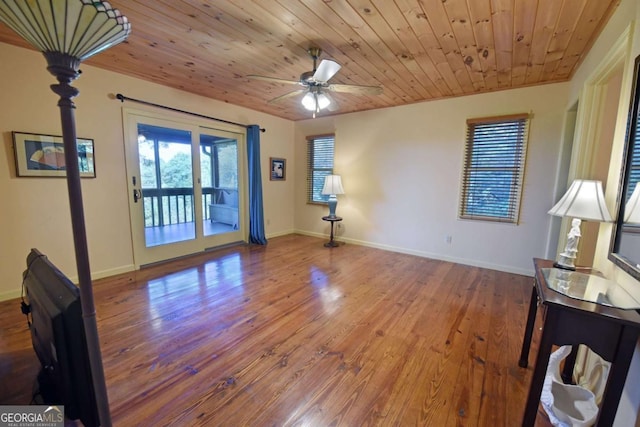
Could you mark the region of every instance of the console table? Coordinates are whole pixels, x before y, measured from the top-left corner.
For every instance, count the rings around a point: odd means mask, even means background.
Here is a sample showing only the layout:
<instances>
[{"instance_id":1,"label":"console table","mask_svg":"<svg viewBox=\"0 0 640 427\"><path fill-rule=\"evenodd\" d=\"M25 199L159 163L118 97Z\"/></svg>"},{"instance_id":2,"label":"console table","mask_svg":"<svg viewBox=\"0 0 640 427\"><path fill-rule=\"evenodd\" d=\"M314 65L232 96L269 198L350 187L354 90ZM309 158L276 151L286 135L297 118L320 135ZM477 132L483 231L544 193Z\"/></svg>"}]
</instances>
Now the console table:
<instances>
[{"instance_id":1,"label":"console table","mask_svg":"<svg viewBox=\"0 0 640 427\"><path fill-rule=\"evenodd\" d=\"M330 222L331 226L330 237L330 241L324 244L325 247L336 247L339 245L334 239L334 223L337 222L342 221L343 217L333 216L323 216L322 220Z\"/></svg>"},{"instance_id":2,"label":"console table","mask_svg":"<svg viewBox=\"0 0 640 427\"><path fill-rule=\"evenodd\" d=\"M535 275L525 332L519 363L519 367L527 367L529 350L538 306L543 306L546 310L540 343L524 413L522 426L533 426L535 421L550 355L553 345L572 345L574 351L565 366L562 379L570 378L575 360L575 352L579 344L584 344L611 364L610 370L599 413L597 426L612 426L629 367L640 332L640 315L636 310L630 309L625 310L570 297L550 288L545 276L553 266L553 261L534 258Z\"/></svg>"}]
</instances>

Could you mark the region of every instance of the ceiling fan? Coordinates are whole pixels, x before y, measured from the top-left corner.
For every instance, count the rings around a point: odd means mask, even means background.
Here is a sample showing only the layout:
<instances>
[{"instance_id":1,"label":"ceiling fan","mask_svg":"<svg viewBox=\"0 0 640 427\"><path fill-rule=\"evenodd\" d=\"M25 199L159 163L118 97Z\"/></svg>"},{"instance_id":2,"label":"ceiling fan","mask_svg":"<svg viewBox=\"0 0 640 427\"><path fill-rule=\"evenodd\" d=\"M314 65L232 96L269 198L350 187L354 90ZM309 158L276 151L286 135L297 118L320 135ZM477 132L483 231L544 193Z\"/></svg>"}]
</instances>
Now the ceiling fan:
<instances>
[{"instance_id":1,"label":"ceiling fan","mask_svg":"<svg viewBox=\"0 0 640 427\"><path fill-rule=\"evenodd\" d=\"M343 84L332 84L328 81L339 71L341 67L337 62L327 59L323 59L317 67L317 61L323 50L318 47L311 47L307 51L313 60L313 70L302 73L298 81L294 81L258 75L248 75L247 77L253 79L286 84L297 84L305 88L290 92L272 99L267 103L276 103L288 98L305 93L301 101L302 105L308 110L313 112L313 116L322 109L326 108L330 111L335 111L338 107L334 99L330 96L328 92L337 92L354 94L359 95L379 95L383 91L382 87L376 86L367 86Z\"/></svg>"}]
</instances>

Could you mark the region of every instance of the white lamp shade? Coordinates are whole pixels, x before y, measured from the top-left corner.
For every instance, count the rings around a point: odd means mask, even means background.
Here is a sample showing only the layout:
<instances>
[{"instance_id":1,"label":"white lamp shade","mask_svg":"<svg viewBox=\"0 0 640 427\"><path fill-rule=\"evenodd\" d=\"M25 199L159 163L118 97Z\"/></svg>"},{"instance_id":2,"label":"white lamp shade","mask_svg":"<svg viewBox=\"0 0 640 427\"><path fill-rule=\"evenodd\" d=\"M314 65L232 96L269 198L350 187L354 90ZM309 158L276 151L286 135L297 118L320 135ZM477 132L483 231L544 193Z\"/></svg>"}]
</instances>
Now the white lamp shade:
<instances>
[{"instance_id":1,"label":"white lamp shade","mask_svg":"<svg viewBox=\"0 0 640 427\"><path fill-rule=\"evenodd\" d=\"M627 202L625 206L625 210L624 223L636 224L640 224L640 182L637 183L633 192L631 196Z\"/></svg>"},{"instance_id":2,"label":"white lamp shade","mask_svg":"<svg viewBox=\"0 0 640 427\"><path fill-rule=\"evenodd\" d=\"M125 16L121 15L117 9L113 9L108 2L88 0L70 0L62 1L40 0L20 1L0 0L0 20L16 32L41 52L54 52L67 54L81 61L126 39L130 32L130 24Z\"/></svg>"},{"instance_id":3,"label":"white lamp shade","mask_svg":"<svg viewBox=\"0 0 640 427\"><path fill-rule=\"evenodd\" d=\"M322 191L322 195L331 195L344 194L344 190L342 186L341 180L341 176L337 175L329 175L325 177L324 185Z\"/></svg>"},{"instance_id":4,"label":"white lamp shade","mask_svg":"<svg viewBox=\"0 0 640 427\"><path fill-rule=\"evenodd\" d=\"M592 180L575 180L565 194L560 200L548 213L555 216L579 218L579 219L603 222L611 222L612 218L608 210L604 199L604 195L601 182Z\"/></svg>"}]
</instances>

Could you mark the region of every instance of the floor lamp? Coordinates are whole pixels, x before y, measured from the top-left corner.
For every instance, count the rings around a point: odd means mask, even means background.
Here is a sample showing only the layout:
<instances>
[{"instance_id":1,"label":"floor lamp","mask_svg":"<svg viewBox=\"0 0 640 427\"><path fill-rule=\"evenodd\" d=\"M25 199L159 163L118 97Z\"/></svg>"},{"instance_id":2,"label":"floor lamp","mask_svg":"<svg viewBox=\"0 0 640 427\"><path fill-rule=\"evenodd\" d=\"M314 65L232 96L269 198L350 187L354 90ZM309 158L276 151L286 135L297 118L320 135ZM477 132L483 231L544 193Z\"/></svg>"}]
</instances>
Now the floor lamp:
<instances>
[{"instance_id":1,"label":"floor lamp","mask_svg":"<svg viewBox=\"0 0 640 427\"><path fill-rule=\"evenodd\" d=\"M58 84L50 85L53 92L60 96L58 103L60 109L67 180L74 244L84 326L99 417L102 426L111 426L111 421L97 327L88 253L76 142L75 105L72 99L80 92L70 84L80 75L79 65L83 60L126 39L130 32L130 23L117 9L113 9L108 2L88 0L72 0L60 1L40 0L24 1L0 0L0 20L45 55L48 71L56 77Z\"/></svg>"}]
</instances>

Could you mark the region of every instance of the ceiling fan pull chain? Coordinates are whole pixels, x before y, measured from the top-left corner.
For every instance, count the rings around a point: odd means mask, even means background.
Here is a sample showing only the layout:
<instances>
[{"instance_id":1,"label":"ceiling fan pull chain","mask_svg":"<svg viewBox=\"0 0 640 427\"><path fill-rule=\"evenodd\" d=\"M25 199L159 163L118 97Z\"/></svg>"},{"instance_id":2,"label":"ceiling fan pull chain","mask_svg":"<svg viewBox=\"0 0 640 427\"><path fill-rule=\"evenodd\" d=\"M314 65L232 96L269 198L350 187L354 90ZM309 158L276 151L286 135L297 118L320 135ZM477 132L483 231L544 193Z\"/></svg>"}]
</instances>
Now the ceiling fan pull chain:
<instances>
[{"instance_id":1,"label":"ceiling fan pull chain","mask_svg":"<svg viewBox=\"0 0 640 427\"><path fill-rule=\"evenodd\" d=\"M314 93L313 96L314 96L315 108L313 111L312 116L312 118L316 119L316 113L319 111L318 104L317 94Z\"/></svg>"}]
</instances>

